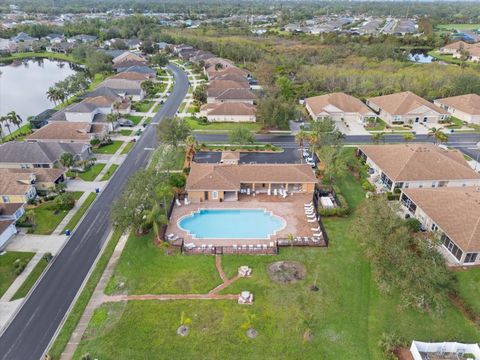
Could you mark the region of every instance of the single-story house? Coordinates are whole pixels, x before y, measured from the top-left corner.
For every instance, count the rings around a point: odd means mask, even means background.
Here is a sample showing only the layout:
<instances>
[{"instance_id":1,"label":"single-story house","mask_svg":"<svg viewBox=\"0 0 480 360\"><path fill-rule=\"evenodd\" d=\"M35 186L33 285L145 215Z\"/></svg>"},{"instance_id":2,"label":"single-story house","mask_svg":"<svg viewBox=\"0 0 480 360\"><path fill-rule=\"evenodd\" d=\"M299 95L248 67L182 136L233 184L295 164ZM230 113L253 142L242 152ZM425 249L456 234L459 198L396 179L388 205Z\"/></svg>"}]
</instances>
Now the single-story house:
<instances>
[{"instance_id":1,"label":"single-story house","mask_svg":"<svg viewBox=\"0 0 480 360\"><path fill-rule=\"evenodd\" d=\"M71 43L91 43L96 41L97 39L97 37L92 35L80 34L81 35L76 35L67 39L68 42Z\"/></svg>"},{"instance_id":2,"label":"single-story house","mask_svg":"<svg viewBox=\"0 0 480 360\"><path fill-rule=\"evenodd\" d=\"M49 141L89 143L93 138L100 138L108 132L106 125L101 123L71 122L65 121L58 121L56 122L52 122L34 132L34 133L27 137L26 141L36 141L47 142Z\"/></svg>"},{"instance_id":3,"label":"single-story house","mask_svg":"<svg viewBox=\"0 0 480 360\"><path fill-rule=\"evenodd\" d=\"M443 148L432 144L422 144L363 145L358 147L358 154L370 168L372 174L370 180L374 183L383 185L387 190L392 192L396 189L419 188L453 187L480 186L480 175L473 170L465 160L461 151Z\"/></svg>"},{"instance_id":4,"label":"single-story house","mask_svg":"<svg viewBox=\"0 0 480 360\"><path fill-rule=\"evenodd\" d=\"M11 220L0 220L0 248L6 244L17 231L15 226L15 222Z\"/></svg>"},{"instance_id":5,"label":"single-story house","mask_svg":"<svg viewBox=\"0 0 480 360\"><path fill-rule=\"evenodd\" d=\"M238 165L220 164L192 163L191 169L186 184L186 189L189 199L194 202L215 201L236 201L244 190L247 194L268 193L272 194L276 190L283 189L290 193L311 193L313 194L317 180L311 166L304 164L242 164Z\"/></svg>"},{"instance_id":6,"label":"single-story house","mask_svg":"<svg viewBox=\"0 0 480 360\"><path fill-rule=\"evenodd\" d=\"M0 174L4 173L17 174L21 177L23 177L25 182L29 181L35 188L37 193L42 192L47 192L53 189L56 185L65 181L65 170L61 168L47 168L29 169L7 168L0 168Z\"/></svg>"},{"instance_id":7,"label":"single-story house","mask_svg":"<svg viewBox=\"0 0 480 360\"><path fill-rule=\"evenodd\" d=\"M234 102L236 103L241 102L249 104L254 104L256 99L256 95L250 89L240 88L229 88L231 89L226 89L221 92L214 98L210 98L210 102L215 102L219 103L228 102ZM208 98L207 101L208 103Z\"/></svg>"},{"instance_id":8,"label":"single-story house","mask_svg":"<svg viewBox=\"0 0 480 360\"><path fill-rule=\"evenodd\" d=\"M142 62L144 65L147 62L143 57L139 55L129 51L126 51L121 54L117 56L112 59L113 64L116 64L127 61L133 61Z\"/></svg>"},{"instance_id":9,"label":"single-story house","mask_svg":"<svg viewBox=\"0 0 480 360\"><path fill-rule=\"evenodd\" d=\"M91 155L91 148L90 144L80 143L52 142L18 142L12 141L0 145L0 168L20 168L24 169L37 168L54 168L58 163L60 156L64 153L72 153L76 159L87 160Z\"/></svg>"},{"instance_id":10,"label":"single-story house","mask_svg":"<svg viewBox=\"0 0 480 360\"><path fill-rule=\"evenodd\" d=\"M112 79L120 79L138 81L143 81L148 80L152 77L149 74L134 72L123 71L109 78Z\"/></svg>"},{"instance_id":11,"label":"single-story house","mask_svg":"<svg viewBox=\"0 0 480 360\"><path fill-rule=\"evenodd\" d=\"M246 80L242 81L224 80L212 80L208 85L206 89L207 97L207 103L222 102L222 100L216 98L220 97L224 99L228 98L232 98L236 97L240 99L244 102L253 103L256 97L254 93L250 90L250 86ZM233 93L232 90L236 90Z\"/></svg>"},{"instance_id":12,"label":"single-story house","mask_svg":"<svg viewBox=\"0 0 480 360\"><path fill-rule=\"evenodd\" d=\"M120 73L127 72L144 74L148 75L148 77L153 79L154 78L156 77L156 71L153 69L147 66L132 66L120 71Z\"/></svg>"},{"instance_id":13,"label":"single-story house","mask_svg":"<svg viewBox=\"0 0 480 360\"><path fill-rule=\"evenodd\" d=\"M31 43L38 40L38 38L32 37L27 34L24 32L20 32L15 36L10 39L16 43L24 42L22 43Z\"/></svg>"},{"instance_id":14,"label":"single-story house","mask_svg":"<svg viewBox=\"0 0 480 360\"><path fill-rule=\"evenodd\" d=\"M480 95L474 94L468 94L434 100L435 105L439 106L450 113L451 115L456 117L463 121L471 123L480 124Z\"/></svg>"},{"instance_id":15,"label":"single-story house","mask_svg":"<svg viewBox=\"0 0 480 360\"><path fill-rule=\"evenodd\" d=\"M10 220L15 222L22 217L25 212L24 203L1 203L0 206L0 221Z\"/></svg>"},{"instance_id":16,"label":"single-story house","mask_svg":"<svg viewBox=\"0 0 480 360\"><path fill-rule=\"evenodd\" d=\"M141 87L141 83L144 81L136 80L130 80L109 78L101 83L99 86L102 87L108 87L112 89L122 97L130 97L134 101L140 101L144 98L145 94Z\"/></svg>"},{"instance_id":17,"label":"single-story house","mask_svg":"<svg viewBox=\"0 0 480 360\"><path fill-rule=\"evenodd\" d=\"M305 99L305 105L308 112L313 120L317 120L328 117L332 118L335 121L355 121L359 123L365 124L369 118L376 118L377 116L374 111L373 111L361 101L354 97L341 92L312 97Z\"/></svg>"},{"instance_id":18,"label":"single-story house","mask_svg":"<svg viewBox=\"0 0 480 360\"><path fill-rule=\"evenodd\" d=\"M64 110L66 120L70 122L82 122L91 123L94 119L97 114L102 114L107 115L113 112L113 106L116 101L115 98L112 98L104 96L98 96L86 98L80 102L72 105Z\"/></svg>"},{"instance_id":19,"label":"single-story house","mask_svg":"<svg viewBox=\"0 0 480 360\"><path fill-rule=\"evenodd\" d=\"M0 172L0 203L25 203L32 199L36 196L36 189L34 185L35 175L30 173L28 174L4 172Z\"/></svg>"},{"instance_id":20,"label":"single-story house","mask_svg":"<svg viewBox=\"0 0 480 360\"><path fill-rule=\"evenodd\" d=\"M452 262L461 265L480 265L480 189L476 187L463 187L458 188L412 189L403 189L401 196L401 202L410 212L416 218L421 222L424 229L438 233L440 237L442 253Z\"/></svg>"},{"instance_id":21,"label":"single-story house","mask_svg":"<svg viewBox=\"0 0 480 360\"><path fill-rule=\"evenodd\" d=\"M211 103L203 105L200 109L199 116L205 116L209 122L256 122L256 107L250 103L238 102L225 102L223 103Z\"/></svg>"},{"instance_id":22,"label":"single-story house","mask_svg":"<svg viewBox=\"0 0 480 360\"><path fill-rule=\"evenodd\" d=\"M448 119L449 115L447 111L420 97L409 91L376 97L367 99L367 105L378 113L379 117L391 125L394 124L433 123L437 123Z\"/></svg>"},{"instance_id":23,"label":"single-story house","mask_svg":"<svg viewBox=\"0 0 480 360\"><path fill-rule=\"evenodd\" d=\"M467 61L478 62L480 61L480 43L476 43L472 44L461 41L456 41L456 42L446 45L440 49L440 53L445 54L451 55L455 58L460 58L466 55Z\"/></svg>"}]
</instances>

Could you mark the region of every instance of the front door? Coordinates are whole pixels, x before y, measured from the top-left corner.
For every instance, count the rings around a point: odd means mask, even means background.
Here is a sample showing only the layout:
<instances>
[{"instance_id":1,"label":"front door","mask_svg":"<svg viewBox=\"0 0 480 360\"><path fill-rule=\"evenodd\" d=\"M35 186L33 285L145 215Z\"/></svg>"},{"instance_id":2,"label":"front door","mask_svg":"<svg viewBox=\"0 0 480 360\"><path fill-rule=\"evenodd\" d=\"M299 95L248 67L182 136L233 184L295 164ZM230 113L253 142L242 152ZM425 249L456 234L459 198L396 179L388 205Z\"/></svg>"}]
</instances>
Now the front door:
<instances>
[{"instance_id":1,"label":"front door","mask_svg":"<svg viewBox=\"0 0 480 360\"><path fill-rule=\"evenodd\" d=\"M204 195L205 200L209 200L209 193L210 192L206 191L205 190Z\"/></svg>"}]
</instances>

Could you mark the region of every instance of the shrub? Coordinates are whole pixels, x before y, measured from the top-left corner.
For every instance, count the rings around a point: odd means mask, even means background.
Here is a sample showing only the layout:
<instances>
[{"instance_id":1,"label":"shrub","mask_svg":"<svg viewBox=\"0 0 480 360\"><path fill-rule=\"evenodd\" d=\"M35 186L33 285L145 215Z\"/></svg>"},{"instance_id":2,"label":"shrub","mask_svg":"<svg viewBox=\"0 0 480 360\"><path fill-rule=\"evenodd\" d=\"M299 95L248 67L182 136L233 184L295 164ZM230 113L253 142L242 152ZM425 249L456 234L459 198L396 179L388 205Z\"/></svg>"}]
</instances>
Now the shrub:
<instances>
[{"instance_id":1,"label":"shrub","mask_svg":"<svg viewBox=\"0 0 480 360\"><path fill-rule=\"evenodd\" d=\"M64 193L57 196L54 201L54 207L58 210L68 210L72 209L75 203L75 199L71 193Z\"/></svg>"},{"instance_id":2,"label":"shrub","mask_svg":"<svg viewBox=\"0 0 480 360\"><path fill-rule=\"evenodd\" d=\"M17 259L13 264L13 273L18 276L20 274L21 274L27 265L29 261Z\"/></svg>"},{"instance_id":3,"label":"shrub","mask_svg":"<svg viewBox=\"0 0 480 360\"><path fill-rule=\"evenodd\" d=\"M387 194L387 199L390 201L398 201L400 198L400 194L397 194L389 192Z\"/></svg>"},{"instance_id":4,"label":"shrub","mask_svg":"<svg viewBox=\"0 0 480 360\"><path fill-rule=\"evenodd\" d=\"M369 180L364 179L361 184L362 188L367 191L375 191L375 186L368 181Z\"/></svg>"},{"instance_id":5,"label":"shrub","mask_svg":"<svg viewBox=\"0 0 480 360\"><path fill-rule=\"evenodd\" d=\"M90 140L90 144L93 146L96 146L100 144L100 139L96 138L94 138Z\"/></svg>"},{"instance_id":6,"label":"shrub","mask_svg":"<svg viewBox=\"0 0 480 360\"><path fill-rule=\"evenodd\" d=\"M409 218L407 219L406 220L406 224L410 230L410 231L415 232L419 232L421 229L422 225L420 221L414 218Z\"/></svg>"},{"instance_id":7,"label":"shrub","mask_svg":"<svg viewBox=\"0 0 480 360\"><path fill-rule=\"evenodd\" d=\"M171 175L170 173L169 183L172 187L177 188L179 189L184 187L186 182L186 178L184 174L180 173L172 173Z\"/></svg>"}]
</instances>

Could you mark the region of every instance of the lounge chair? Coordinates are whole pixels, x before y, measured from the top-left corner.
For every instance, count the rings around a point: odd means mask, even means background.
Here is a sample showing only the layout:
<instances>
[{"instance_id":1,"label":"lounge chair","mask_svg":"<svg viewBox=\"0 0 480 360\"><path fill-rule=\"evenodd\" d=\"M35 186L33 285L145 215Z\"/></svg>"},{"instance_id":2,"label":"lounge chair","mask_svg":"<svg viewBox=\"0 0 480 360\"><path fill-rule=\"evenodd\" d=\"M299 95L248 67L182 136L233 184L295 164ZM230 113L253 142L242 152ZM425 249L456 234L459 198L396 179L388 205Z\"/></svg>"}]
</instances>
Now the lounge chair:
<instances>
[{"instance_id":1,"label":"lounge chair","mask_svg":"<svg viewBox=\"0 0 480 360\"><path fill-rule=\"evenodd\" d=\"M278 190L275 188L273 193L275 197L276 196L278 195Z\"/></svg>"},{"instance_id":2,"label":"lounge chair","mask_svg":"<svg viewBox=\"0 0 480 360\"><path fill-rule=\"evenodd\" d=\"M286 198L288 195L287 191L284 191L283 196L283 198Z\"/></svg>"},{"instance_id":3,"label":"lounge chair","mask_svg":"<svg viewBox=\"0 0 480 360\"><path fill-rule=\"evenodd\" d=\"M307 213L312 214L310 213L315 213L315 210L313 209L304 209L304 212Z\"/></svg>"},{"instance_id":4,"label":"lounge chair","mask_svg":"<svg viewBox=\"0 0 480 360\"><path fill-rule=\"evenodd\" d=\"M317 218L316 217L314 218L310 218L306 221L310 223L311 222L317 222Z\"/></svg>"},{"instance_id":5,"label":"lounge chair","mask_svg":"<svg viewBox=\"0 0 480 360\"><path fill-rule=\"evenodd\" d=\"M316 218L316 214L314 213L307 213L306 216L310 218L314 217L315 218Z\"/></svg>"},{"instance_id":6,"label":"lounge chair","mask_svg":"<svg viewBox=\"0 0 480 360\"><path fill-rule=\"evenodd\" d=\"M190 202L187 197L185 197L184 202L185 205L189 205L190 203Z\"/></svg>"},{"instance_id":7,"label":"lounge chair","mask_svg":"<svg viewBox=\"0 0 480 360\"><path fill-rule=\"evenodd\" d=\"M309 202L311 203L305 203L304 206L313 206L313 202Z\"/></svg>"},{"instance_id":8,"label":"lounge chair","mask_svg":"<svg viewBox=\"0 0 480 360\"><path fill-rule=\"evenodd\" d=\"M167 239L170 240L172 240L175 236L175 234L173 233L171 233L167 235Z\"/></svg>"},{"instance_id":9,"label":"lounge chair","mask_svg":"<svg viewBox=\"0 0 480 360\"><path fill-rule=\"evenodd\" d=\"M181 205L182 207L182 205L179 199L176 199L176 205L180 207Z\"/></svg>"},{"instance_id":10,"label":"lounge chair","mask_svg":"<svg viewBox=\"0 0 480 360\"><path fill-rule=\"evenodd\" d=\"M269 245L270 247L274 247L274 243L272 242L270 242Z\"/></svg>"},{"instance_id":11,"label":"lounge chair","mask_svg":"<svg viewBox=\"0 0 480 360\"><path fill-rule=\"evenodd\" d=\"M247 188L246 191L247 195L250 195L251 191L250 193L250 188Z\"/></svg>"},{"instance_id":12,"label":"lounge chair","mask_svg":"<svg viewBox=\"0 0 480 360\"><path fill-rule=\"evenodd\" d=\"M317 231L321 231L320 227L316 227L318 228L311 228L312 231L316 232Z\"/></svg>"},{"instance_id":13,"label":"lounge chair","mask_svg":"<svg viewBox=\"0 0 480 360\"><path fill-rule=\"evenodd\" d=\"M267 195L269 195L270 197L271 193L271 189L268 189L267 191Z\"/></svg>"},{"instance_id":14,"label":"lounge chair","mask_svg":"<svg viewBox=\"0 0 480 360\"><path fill-rule=\"evenodd\" d=\"M318 237L322 236L322 233L314 233L313 235L314 237Z\"/></svg>"}]
</instances>

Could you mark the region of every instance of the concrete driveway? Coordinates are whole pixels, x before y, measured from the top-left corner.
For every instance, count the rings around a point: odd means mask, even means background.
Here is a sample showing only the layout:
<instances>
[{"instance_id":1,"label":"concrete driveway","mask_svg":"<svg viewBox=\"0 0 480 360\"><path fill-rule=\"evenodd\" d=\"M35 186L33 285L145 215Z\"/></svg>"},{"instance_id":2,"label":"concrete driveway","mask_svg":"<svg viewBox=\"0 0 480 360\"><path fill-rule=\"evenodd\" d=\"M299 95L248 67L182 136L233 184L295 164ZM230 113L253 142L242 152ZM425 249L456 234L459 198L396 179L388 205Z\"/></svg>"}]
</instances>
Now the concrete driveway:
<instances>
[{"instance_id":1,"label":"concrete driveway","mask_svg":"<svg viewBox=\"0 0 480 360\"><path fill-rule=\"evenodd\" d=\"M299 149L295 148L285 148L282 153L252 152L245 152L241 153L240 158L240 163L300 163L304 160ZM194 160L198 163L219 163L221 156L221 152L205 151L199 151L195 156Z\"/></svg>"}]
</instances>

